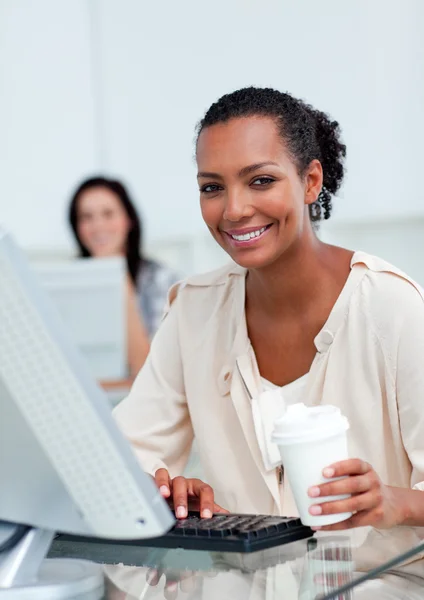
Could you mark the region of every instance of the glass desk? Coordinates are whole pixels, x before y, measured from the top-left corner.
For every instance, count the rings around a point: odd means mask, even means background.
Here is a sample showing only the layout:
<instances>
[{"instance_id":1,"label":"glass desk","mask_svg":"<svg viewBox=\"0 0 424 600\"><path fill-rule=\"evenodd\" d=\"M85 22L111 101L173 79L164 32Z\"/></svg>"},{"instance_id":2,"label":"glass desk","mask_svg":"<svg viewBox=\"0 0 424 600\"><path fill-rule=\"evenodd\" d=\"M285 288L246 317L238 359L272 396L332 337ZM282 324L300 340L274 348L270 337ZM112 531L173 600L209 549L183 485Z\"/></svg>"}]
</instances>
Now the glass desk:
<instances>
[{"instance_id":1,"label":"glass desk","mask_svg":"<svg viewBox=\"0 0 424 600\"><path fill-rule=\"evenodd\" d=\"M319 598L345 600L409 600L424 599L424 529L400 528L384 532L364 528L340 534L318 534L313 538L250 554L225 553L172 550L105 543L69 542L54 540L48 557L71 557L88 559L104 565L105 583L105 600L151 600L155 599L178 600L312 600ZM394 566L388 563L413 547L415 555L407 558L402 564ZM351 585L352 589L342 591L345 585Z\"/></svg>"}]
</instances>

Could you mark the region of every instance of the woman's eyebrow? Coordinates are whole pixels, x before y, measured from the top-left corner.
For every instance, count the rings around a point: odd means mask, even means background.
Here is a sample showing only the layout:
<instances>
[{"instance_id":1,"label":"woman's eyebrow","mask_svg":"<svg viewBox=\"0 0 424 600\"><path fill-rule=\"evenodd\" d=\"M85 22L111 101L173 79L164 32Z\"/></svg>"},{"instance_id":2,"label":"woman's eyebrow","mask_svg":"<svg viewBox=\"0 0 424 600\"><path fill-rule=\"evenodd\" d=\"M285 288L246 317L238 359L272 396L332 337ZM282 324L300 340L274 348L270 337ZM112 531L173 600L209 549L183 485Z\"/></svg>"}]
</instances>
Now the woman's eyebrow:
<instances>
[{"instance_id":1,"label":"woman's eyebrow","mask_svg":"<svg viewBox=\"0 0 424 600\"><path fill-rule=\"evenodd\" d=\"M255 163L247 166L240 169L238 175L243 176L262 168L266 166L279 166L278 163L271 161L265 161L267 162ZM215 178L222 179L222 177L219 173L202 171L197 173L197 178Z\"/></svg>"},{"instance_id":2,"label":"woman's eyebrow","mask_svg":"<svg viewBox=\"0 0 424 600\"><path fill-rule=\"evenodd\" d=\"M222 177L220 174L212 172L198 172L197 177L198 178L209 178L222 179Z\"/></svg>"},{"instance_id":3,"label":"woman's eyebrow","mask_svg":"<svg viewBox=\"0 0 424 600\"><path fill-rule=\"evenodd\" d=\"M265 161L267 162L256 163L242 168L239 172L239 176L243 176L248 174L252 172L267 166L279 166L278 163L271 161Z\"/></svg>"}]
</instances>

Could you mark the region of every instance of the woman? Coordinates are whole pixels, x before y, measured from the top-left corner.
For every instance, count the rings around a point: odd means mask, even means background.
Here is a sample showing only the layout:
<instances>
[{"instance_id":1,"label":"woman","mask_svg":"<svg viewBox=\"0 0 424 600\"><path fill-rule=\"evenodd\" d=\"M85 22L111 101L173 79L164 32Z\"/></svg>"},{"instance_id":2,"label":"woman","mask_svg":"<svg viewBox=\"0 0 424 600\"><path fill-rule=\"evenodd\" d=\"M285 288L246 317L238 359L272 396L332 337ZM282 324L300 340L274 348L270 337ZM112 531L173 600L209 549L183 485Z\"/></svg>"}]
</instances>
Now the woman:
<instances>
[{"instance_id":1,"label":"woman","mask_svg":"<svg viewBox=\"0 0 424 600\"><path fill-rule=\"evenodd\" d=\"M270 89L247 88L226 95L212 105L199 125L196 149L201 212L212 235L237 265L192 278L171 291L169 310L153 343L150 354L128 398L115 411L117 421L132 444L144 469L153 475L164 497L173 501L177 517L185 517L189 500L198 500L203 517L223 507L231 511L291 515L297 513L284 472L269 463L269 440L261 437L262 425L251 409L267 386L279 386L285 401L337 405L350 421L350 460L327 466L324 477L345 477L308 490L317 503L310 509L312 514L354 512L349 520L323 529L337 529L368 525L391 528L397 525L424 525L424 412L421 405L424 386L424 301L421 289L397 269L378 258L322 243L315 232L319 220L331 217L332 198L342 184L345 152L337 123L292 96ZM195 434L207 484L180 476ZM319 497L352 494L348 499L321 503ZM266 423L267 415L264 411L258 416Z\"/></svg>"},{"instance_id":2,"label":"woman","mask_svg":"<svg viewBox=\"0 0 424 600\"><path fill-rule=\"evenodd\" d=\"M150 341L156 331L161 320L168 290L177 279L173 273L162 265L144 257L141 252L141 242L142 234L140 220L126 189L121 182L101 177L94 177L82 182L73 195L69 210L69 220L82 257L125 256L128 270L126 281L128 363L131 376L135 376L143 364L149 351Z\"/></svg>"}]
</instances>

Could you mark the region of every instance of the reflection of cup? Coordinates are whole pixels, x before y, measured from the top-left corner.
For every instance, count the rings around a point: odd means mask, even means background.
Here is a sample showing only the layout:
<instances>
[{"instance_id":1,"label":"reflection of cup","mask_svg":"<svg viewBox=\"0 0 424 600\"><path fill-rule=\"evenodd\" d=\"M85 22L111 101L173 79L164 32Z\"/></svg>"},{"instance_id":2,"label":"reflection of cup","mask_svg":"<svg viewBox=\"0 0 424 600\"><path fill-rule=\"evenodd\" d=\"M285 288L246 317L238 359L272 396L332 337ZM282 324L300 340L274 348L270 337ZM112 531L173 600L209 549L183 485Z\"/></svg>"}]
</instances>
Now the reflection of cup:
<instances>
[{"instance_id":1,"label":"reflection of cup","mask_svg":"<svg viewBox=\"0 0 424 600\"><path fill-rule=\"evenodd\" d=\"M299 598L302 600L314 600L324 595L329 594L346 584L352 581L355 565L352 555L349 538L333 536L335 537L319 538L317 548L308 553L302 576L301 588ZM352 592L350 591L334 596L334 600L351 600L352 596Z\"/></svg>"},{"instance_id":2,"label":"reflection of cup","mask_svg":"<svg viewBox=\"0 0 424 600\"><path fill-rule=\"evenodd\" d=\"M336 407L328 405L313 407L306 407L302 402L288 407L284 415L276 421L272 437L272 441L278 445L280 452L283 466L288 478L303 525L320 526L332 524L348 519L352 513L343 513L313 516L309 512L310 505L347 498L349 495L312 498L308 497L308 489L331 480L323 477L322 470L333 463L348 459L347 438L346 432L349 427L346 417L342 416L340 410Z\"/></svg>"}]
</instances>

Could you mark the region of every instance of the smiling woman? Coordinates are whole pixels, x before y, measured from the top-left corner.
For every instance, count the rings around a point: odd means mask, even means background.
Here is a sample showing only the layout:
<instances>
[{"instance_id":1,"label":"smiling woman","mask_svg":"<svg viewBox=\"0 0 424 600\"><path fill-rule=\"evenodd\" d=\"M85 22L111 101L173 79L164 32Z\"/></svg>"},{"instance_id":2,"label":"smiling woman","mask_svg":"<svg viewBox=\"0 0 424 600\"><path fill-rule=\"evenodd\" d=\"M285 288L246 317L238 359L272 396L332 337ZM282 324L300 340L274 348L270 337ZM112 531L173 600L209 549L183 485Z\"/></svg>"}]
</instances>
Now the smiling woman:
<instances>
[{"instance_id":1,"label":"smiling woman","mask_svg":"<svg viewBox=\"0 0 424 600\"><path fill-rule=\"evenodd\" d=\"M82 182L75 191L69 207L69 221L82 257L94 257L125 256L127 264L126 293L127 346L128 364L131 377L135 376L144 363L149 349L150 339L155 333L161 320L168 290L177 280L177 276L163 265L148 259L142 254L142 228L140 219L125 187L121 182L103 177L93 177Z\"/></svg>"},{"instance_id":2,"label":"smiling woman","mask_svg":"<svg viewBox=\"0 0 424 600\"><path fill-rule=\"evenodd\" d=\"M270 440L263 432L272 430L272 416L294 403L337 405L350 422L349 442L350 460L328 466L322 474L327 483L311 487L309 496L316 499L310 514L354 513L352 518L328 528L346 528L367 525L390 528L399 525L424 525L424 417L421 400L424 390L424 296L422 290L406 275L383 260L364 253L324 244L316 235L316 223L330 216L332 199L343 181L345 149L337 122L290 95L270 89L246 88L221 97L207 112L198 127L196 151L202 216L213 237L236 263L212 273L192 277L171 291L167 315L157 334L149 356L128 398L115 410L116 419L133 446L144 469L152 474L165 497L172 499L178 517L184 517L193 501L205 517L224 508L237 512L297 515L289 484L282 470L270 461ZM196 440L207 483L181 477L194 435ZM257 399L270 387L279 388L280 405L266 408Z\"/></svg>"}]
</instances>

